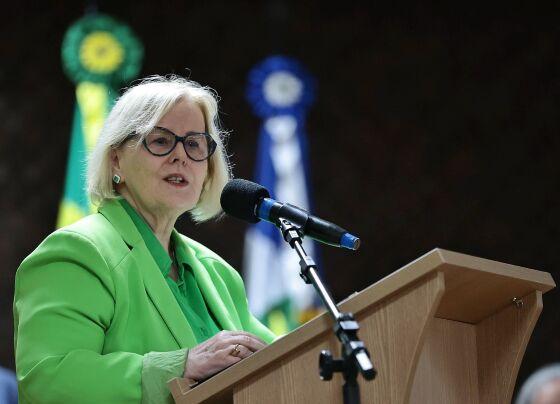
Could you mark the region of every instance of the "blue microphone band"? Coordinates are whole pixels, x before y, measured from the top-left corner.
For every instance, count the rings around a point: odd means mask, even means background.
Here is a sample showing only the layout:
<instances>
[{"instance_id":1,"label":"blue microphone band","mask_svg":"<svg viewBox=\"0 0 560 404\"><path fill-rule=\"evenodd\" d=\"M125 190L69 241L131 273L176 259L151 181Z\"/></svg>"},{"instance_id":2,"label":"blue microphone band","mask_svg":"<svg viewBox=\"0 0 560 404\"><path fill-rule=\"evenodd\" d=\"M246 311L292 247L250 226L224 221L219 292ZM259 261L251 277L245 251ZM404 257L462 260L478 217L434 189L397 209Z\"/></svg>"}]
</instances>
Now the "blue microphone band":
<instances>
[{"instance_id":1,"label":"blue microphone band","mask_svg":"<svg viewBox=\"0 0 560 404\"><path fill-rule=\"evenodd\" d=\"M360 243L361 243L359 238L349 233L344 233L341 238L340 241L340 246L351 250L356 250L360 247Z\"/></svg>"},{"instance_id":2,"label":"blue microphone band","mask_svg":"<svg viewBox=\"0 0 560 404\"><path fill-rule=\"evenodd\" d=\"M272 207L276 202L274 199L268 198L263 198L260 203L256 205L257 213L256 211L256 216L261 219L269 222L273 222L270 218L270 211Z\"/></svg>"}]
</instances>

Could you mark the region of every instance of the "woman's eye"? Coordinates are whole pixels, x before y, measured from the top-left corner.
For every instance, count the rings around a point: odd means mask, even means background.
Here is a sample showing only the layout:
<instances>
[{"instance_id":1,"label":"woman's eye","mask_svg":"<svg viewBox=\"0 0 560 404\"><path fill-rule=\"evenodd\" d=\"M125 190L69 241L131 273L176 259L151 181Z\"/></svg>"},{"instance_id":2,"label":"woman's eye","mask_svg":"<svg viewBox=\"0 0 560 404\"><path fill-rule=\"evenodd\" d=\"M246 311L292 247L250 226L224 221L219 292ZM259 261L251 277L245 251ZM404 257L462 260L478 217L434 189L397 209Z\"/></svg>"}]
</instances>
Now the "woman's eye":
<instances>
[{"instance_id":1,"label":"woman's eye","mask_svg":"<svg viewBox=\"0 0 560 404\"><path fill-rule=\"evenodd\" d=\"M199 146L199 145L198 141L194 140L193 141L192 139L187 141L187 146L190 148L198 148Z\"/></svg>"},{"instance_id":2,"label":"woman's eye","mask_svg":"<svg viewBox=\"0 0 560 404\"><path fill-rule=\"evenodd\" d=\"M170 141L168 137L162 136L161 137L157 137L153 139L152 139L150 143L156 145L165 145L169 144Z\"/></svg>"}]
</instances>

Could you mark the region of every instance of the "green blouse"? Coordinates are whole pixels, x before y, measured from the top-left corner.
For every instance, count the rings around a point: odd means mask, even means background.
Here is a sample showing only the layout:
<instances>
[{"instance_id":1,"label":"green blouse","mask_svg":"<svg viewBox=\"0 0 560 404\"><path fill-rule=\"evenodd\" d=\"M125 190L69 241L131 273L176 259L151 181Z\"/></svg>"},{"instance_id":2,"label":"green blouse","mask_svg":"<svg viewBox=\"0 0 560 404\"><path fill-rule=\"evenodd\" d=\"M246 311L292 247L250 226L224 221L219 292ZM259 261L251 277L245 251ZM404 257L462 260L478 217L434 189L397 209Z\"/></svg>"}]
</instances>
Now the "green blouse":
<instances>
[{"instance_id":1,"label":"green blouse","mask_svg":"<svg viewBox=\"0 0 560 404\"><path fill-rule=\"evenodd\" d=\"M182 249L175 249L176 242L173 234L171 241L176 261L176 266L178 274L177 281L173 280L170 275L172 260L159 241L147 223L131 205L124 199L120 199L119 201L134 223L142 237L155 262L157 264L194 333L198 343L201 343L219 332L220 329L210 313L195 279L188 261L188 257L184 255Z\"/></svg>"}]
</instances>

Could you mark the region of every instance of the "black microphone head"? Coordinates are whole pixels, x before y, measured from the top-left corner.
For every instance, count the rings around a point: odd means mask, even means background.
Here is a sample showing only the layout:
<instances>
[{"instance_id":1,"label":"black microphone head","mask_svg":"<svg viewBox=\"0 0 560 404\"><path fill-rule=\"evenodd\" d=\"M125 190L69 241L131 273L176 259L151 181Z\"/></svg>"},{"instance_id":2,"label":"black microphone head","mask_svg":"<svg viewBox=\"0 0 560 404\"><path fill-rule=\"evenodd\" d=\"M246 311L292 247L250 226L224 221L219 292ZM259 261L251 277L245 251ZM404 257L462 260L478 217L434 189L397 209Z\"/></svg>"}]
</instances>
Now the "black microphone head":
<instances>
[{"instance_id":1,"label":"black microphone head","mask_svg":"<svg viewBox=\"0 0 560 404\"><path fill-rule=\"evenodd\" d=\"M235 217L252 223L256 223L260 220L255 214L255 207L260 199L270 197L268 190L264 187L256 183L242 179L233 179L228 182L221 193L220 203L225 213Z\"/></svg>"}]
</instances>

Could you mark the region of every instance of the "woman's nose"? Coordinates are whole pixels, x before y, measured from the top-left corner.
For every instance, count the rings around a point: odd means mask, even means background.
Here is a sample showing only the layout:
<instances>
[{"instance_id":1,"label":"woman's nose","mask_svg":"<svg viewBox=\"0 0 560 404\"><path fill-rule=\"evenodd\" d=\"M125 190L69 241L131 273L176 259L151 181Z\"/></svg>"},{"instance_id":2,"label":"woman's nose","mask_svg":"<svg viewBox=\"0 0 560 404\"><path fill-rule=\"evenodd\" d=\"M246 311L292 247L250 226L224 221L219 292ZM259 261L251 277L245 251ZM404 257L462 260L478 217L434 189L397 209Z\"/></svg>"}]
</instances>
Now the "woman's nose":
<instances>
[{"instance_id":1,"label":"woman's nose","mask_svg":"<svg viewBox=\"0 0 560 404\"><path fill-rule=\"evenodd\" d=\"M185 147L183 142L179 141L180 142L177 142L174 148L170 154L170 162L173 163L176 161L180 161L184 166L189 158L187 155Z\"/></svg>"}]
</instances>

